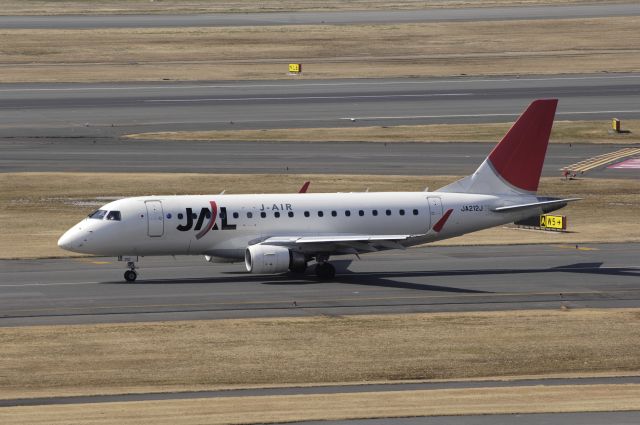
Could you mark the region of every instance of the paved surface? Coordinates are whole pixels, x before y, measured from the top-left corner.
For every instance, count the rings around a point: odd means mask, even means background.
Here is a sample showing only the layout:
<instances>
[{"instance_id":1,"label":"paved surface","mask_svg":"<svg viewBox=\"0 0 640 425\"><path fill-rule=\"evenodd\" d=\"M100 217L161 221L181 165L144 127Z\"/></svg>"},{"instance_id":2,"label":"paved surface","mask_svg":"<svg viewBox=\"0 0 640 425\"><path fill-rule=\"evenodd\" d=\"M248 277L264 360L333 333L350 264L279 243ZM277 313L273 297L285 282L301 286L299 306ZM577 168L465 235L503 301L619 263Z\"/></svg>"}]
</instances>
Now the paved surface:
<instances>
[{"instance_id":1,"label":"paved surface","mask_svg":"<svg viewBox=\"0 0 640 425\"><path fill-rule=\"evenodd\" d=\"M465 175L473 173L496 143L466 143L432 144L407 143L395 144L345 143L274 143L228 142L207 143L193 142L157 142L148 141L124 142L112 139L97 140L95 144L75 139L5 141L0 147L0 172L51 171L123 172L187 172L210 173L283 173L424 175L425 186L430 186L428 175ZM560 168L591 157L607 153L620 148L611 145L550 145L543 170L543 176L561 176ZM598 170L591 170L586 175L590 177L627 178L640 176L640 170L631 168L619 169L608 169L603 166Z\"/></svg>"},{"instance_id":2,"label":"paved surface","mask_svg":"<svg viewBox=\"0 0 640 425\"><path fill-rule=\"evenodd\" d=\"M494 122L514 120L533 98L557 96L561 99L557 119L602 119L605 126L613 115L622 119L640 118L640 73L603 76L590 75L565 77L418 79L236 82L223 83L85 84L55 84L1 85L0 92L3 98L0 114L0 172L23 171L61 171L276 172L308 173L465 174L473 171L493 145L430 145L402 144L394 145L340 144L341 157L336 159L336 145L302 144L211 143L122 141L119 135L145 131L309 127L340 127L407 124ZM557 175L559 168L619 148L615 146L551 146L545 175ZM638 176L638 170L600 170L602 176ZM355 122L345 118L357 117Z\"/></svg>"},{"instance_id":3,"label":"paved surface","mask_svg":"<svg viewBox=\"0 0 640 425\"><path fill-rule=\"evenodd\" d=\"M245 26L302 25L331 24L336 25L359 24L376 24L458 21L532 19L555 19L609 17L640 15L640 5L632 3L613 5L589 5L521 7L435 9L400 11L341 11L246 13L196 14L162 15L44 16L0 16L0 28L9 29L46 29L131 28L162 27L210 27Z\"/></svg>"},{"instance_id":4,"label":"paved surface","mask_svg":"<svg viewBox=\"0 0 640 425\"><path fill-rule=\"evenodd\" d=\"M232 397L290 395L301 395L398 391L408 391L450 389L518 387L539 386L617 384L640 384L640 376L630 376L626 377L570 378L532 379L511 380L461 381L394 384L333 385L304 387L286 387L208 391L196 391L110 395L100 396L71 396L0 400L0 407L63 404L73 404L142 401Z\"/></svg>"},{"instance_id":5,"label":"paved surface","mask_svg":"<svg viewBox=\"0 0 640 425\"><path fill-rule=\"evenodd\" d=\"M558 119L581 119L640 118L640 74L597 75L466 78L314 80L293 80L240 82L84 84L0 84L0 137L83 137L114 136L134 132L173 130L272 128L443 123L507 122L515 119L534 98L559 97Z\"/></svg>"},{"instance_id":6,"label":"paved surface","mask_svg":"<svg viewBox=\"0 0 640 425\"><path fill-rule=\"evenodd\" d=\"M578 413L556 413L534 414L478 415L447 416L406 418L380 419L337 421L314 421L289 423L293 425L387 425L391 422L395 425L511 425L515 424L522 425L627 425L635 425L640 423L640 412L635 411L627 412L600 412Z\"/></svg>"},{"instance_id":7,"label":"paved surface","mask_svg":"<svg viewBox=\"0 0 640 425\"><path fill-rule=\"evenodd\" d=\"M478 247L431 247L366 255L359 261L334 261L339 271L334 283L319 281L311 274L302 278L289 276L263 276L246 274L243 264L211 265L200 258L166 257L141 259L139 281L134 284L123 283L124 265L107 259L0 261L0 326L67 323L86 323L289 316L449 311L502 310L530 308L591 307L639 307L640 244L605 244L578 247L545 245Z\"/></svg>"}]
</instances>

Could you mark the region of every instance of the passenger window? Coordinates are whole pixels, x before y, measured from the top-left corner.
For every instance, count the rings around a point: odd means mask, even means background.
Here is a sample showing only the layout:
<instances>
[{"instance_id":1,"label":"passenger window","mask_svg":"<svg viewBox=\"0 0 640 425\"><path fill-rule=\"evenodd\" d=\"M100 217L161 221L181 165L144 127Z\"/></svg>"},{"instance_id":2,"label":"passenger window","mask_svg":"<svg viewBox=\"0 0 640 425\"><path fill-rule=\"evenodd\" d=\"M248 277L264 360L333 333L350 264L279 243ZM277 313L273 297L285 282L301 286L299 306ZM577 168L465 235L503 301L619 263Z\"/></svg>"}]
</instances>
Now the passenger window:
<instances>
[{"instance_id":1,"label":"passenger window","mask_svg":"<svg viewBox=\"0 0 640 425\"><path fill-rule=\"evenodd\" d=\"M309 217L310 215L309 211L305 211L304 214L305 217Z\"/></svg>"},{"instance_id":2,"label":"passenger window","mask_svg":"<svg viewBox=\"0 0 640 425\"><path fill-rule=\"evenodd\" d=\"M418 209L413 209L413 215L418 215L419 212Z\"/></svg>"},{"instance_id":3,"label":"passenger window","mask_svg":"<svg viewBox=\"0 0 640 425\"><path fill-rule=\"evenodd\" d=\"M220 215L221 220L222 219L226 219L226 215L225 211L221 210L219 215ZM205 210L205 214L207 214L208 210ZM208 218L209 218L208 214L207 217Z\"/></svg>"},{"instance_id":4,"label":"passenger window","mask_svg":"<svg viewBox=\"0 0 640 425\"><path fill-rule=\"evenodd\" d=\"M101 220L104 218L107 212L106 210L96 210L88 216L89 218Z\"/></svg>"},{"instance_id":5,"label":"passenger window","mask_svg":"<svg viewBox=\"0 0 640 425\"><path fill-rule=\"evenodd\" d=\"M348 210L345 211L345 216L349 217L351 214L352 213Z\"/></svg>"},{"instance_id":6,"label":"passenger window","mask_svg":"<svg viewBox=\"0 0 640 425\"><path fill-rule=\"evenodd\" d=\"M318 217L323 217L323 211L318 211Z\"/></svg>"},{"instance_id":7,"label":"passenger window","mask_svg":"<svg viewBox=\"0 0 640 425\"><path fill-rule=\"evenodd\" d=\"M247 218L251 219L253 215L252 212L247 212Z\"/></svg>"},{"instance_id":8,"label":"passenger window","mask_svg":"<svg viewBox=\"0 0 640 425\"><path fill-rule=\"evenodd\" d=\"M280 212L276 212L278 211L274 212L274 214L275 218L279 218L280 216Z\"/></svg>"},{"instance_id":9,"label":"passenger window","mask_svg":"<svg viewBox=\"0 0 640 425\"><path fill-rule=\"evenodd\" d=\"M386 211L386 215L389 216L391 215L391 210L387 209Z\"/></svg>"},{"instance_id":10,"label":"passenger window","mask_svg":"<svg viewBox=\"0 0 640 425\"><path fill-rule=\"evenodd\" d=\"M178 213L178 219L182 220L183 219L183 215L182 213Z\"/></svg>"},{"instance_id":11,"label":"passenger window","mask_svg":"<svg viewBox=\"0 0 640 425\"><path fill-rule=\"evenodd\" d=\"M107 214L106 219L106 220L119 221L121 221L121 215L120 211L111 211Z\"/></svg>"},{"instance_id":12,"label":"passenger window","mask_svg":"<svg viewBox=\"0 0 640 425\"><path fill-rule=\"evenodd\" d=\"M358 216L364 216L364 214L365 214L363 210L359 210L358 214L360 215Z\"/></svg>"},{"instance_id":13,"label":"passenger window","mask_svg":"<svg viewBox=\"0 0 640 425\"><path fill-rule=\"evenodd\" d=\"M376 210L372 210L372 214L373 216L377 216L378 215L378 211Z\"/></svg>"},{"instance_id":14,"label":"passenger window","mask_svg":"<svg viewBox=\"0 0 640 425\"><path fill-rule=\"evenodd\" d=\"M239 217L239 213L237 212L233 212L233 218L238 219Z\"/></svg>"},{"instance_id":15,"label":"passenger window","mask_svg":"<svg viewBox=\"0 0 640 425\"><path fill-rule=\"evenodd\" d=\"M405 211L404 209L400 209L399 212L400 215L403 216L405 215Z\"/></svg>"},{"instance_id":16,"label":"passenger window","mask_svg":"<svg viewBox=\"0 0 640 425\"><path fill-rule=\"evenodd\" d=\"M192 213L192 217L193 219L197 219L197 213Z\"/></svg>"},{"instance_id":17,"label":"passenger window","mask_svg":"<svg viewBox=\"0 0 640 425\"><path fill-rule=\"evenodd\" d=\"M332 217L336 217L337 216L337 212L335 210L331 212Z\"/></svg>"},{"instance_id":18,"label":"passenger window","mask_svg":"<svg viewBox=\"0 0 640 425\"><path fill-rule=\"evenodd\" d=\"M288 212L288 217L292 218L294 217L294 213L291 211Z\"/></svg>"},{"instance_id":19,"label":"passenger window","mask_svg":"<svg viewBox=\"0 0 640 425\"><path fill-rule=\"evenodd\" d=\"M266 218L266 212L261 212L261 216L262 218Z\"/></svg>"}]
</instances>

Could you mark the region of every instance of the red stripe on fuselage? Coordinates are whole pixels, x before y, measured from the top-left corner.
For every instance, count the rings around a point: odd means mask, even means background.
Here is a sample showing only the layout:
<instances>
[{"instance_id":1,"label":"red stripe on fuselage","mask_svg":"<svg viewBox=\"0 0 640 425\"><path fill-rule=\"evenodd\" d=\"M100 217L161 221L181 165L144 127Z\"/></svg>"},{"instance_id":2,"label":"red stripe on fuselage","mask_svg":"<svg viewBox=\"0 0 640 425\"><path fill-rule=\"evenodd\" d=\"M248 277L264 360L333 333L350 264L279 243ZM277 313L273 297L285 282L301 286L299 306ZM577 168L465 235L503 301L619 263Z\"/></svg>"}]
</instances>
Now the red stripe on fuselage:
<instances>
[{"instance_id":1,"label":"red stripe on fuselage","mask_svg":"<svg viewBox=\"0 0 640 425\"><path fill-rule=\"evenodd\" d=\"M445 213L437 223L433 226L433 230L436 232L440 232L453 211L453 209L448 209Z\"/></svg>"},{"instance_id":2,"label":"red stripe on fuselage","mask_svg":"<svg viewBox=\"0 0 640 425\"><path fill-rule=\"evenodd\" d=\"M217 205L215 201L210 201L211 211L211 216L209 221L205 227L196 235L196 239L200 239L206 235L211 229L215 224L215 222L217 218Z\"/></svg>"}]
</instances>

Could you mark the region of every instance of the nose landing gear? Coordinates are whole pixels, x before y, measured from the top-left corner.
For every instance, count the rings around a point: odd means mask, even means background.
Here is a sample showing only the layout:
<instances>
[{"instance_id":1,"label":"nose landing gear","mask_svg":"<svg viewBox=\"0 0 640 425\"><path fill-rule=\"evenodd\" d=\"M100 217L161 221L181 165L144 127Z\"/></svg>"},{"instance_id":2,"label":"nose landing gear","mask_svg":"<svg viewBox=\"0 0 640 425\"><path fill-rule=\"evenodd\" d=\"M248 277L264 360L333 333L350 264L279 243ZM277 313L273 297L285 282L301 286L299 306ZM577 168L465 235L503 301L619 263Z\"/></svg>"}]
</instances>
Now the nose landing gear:
<instances>
[{"instance_id":1,"label":"nose landing gear","mask_svg":"<svg viewBox=\"0 0 640 425\"><path fill-rule=\"evenodd\" d=\"M134 282L137 278L137 272L134 270L136 269L135 264L138 259L138 257L125 257L122 256L118 257L119 262L120 261L126 261L127 263L127 267L130 269L124 272L124 279L128 282Z\"/></svg>"},{"instance_id":2,"label":"nose landing gear","mask_svg":"<svg viewBox=\"0 0 640 425\"><path fill-rule=\"evenodd\" d=\"M124 276L125 280L129 282L133 282L135 281L137 277L137 273L136 272L133 268L133 263L128 263L131 264L132 269L130 270L125 271Z\"/></svg>"}]
</instances>

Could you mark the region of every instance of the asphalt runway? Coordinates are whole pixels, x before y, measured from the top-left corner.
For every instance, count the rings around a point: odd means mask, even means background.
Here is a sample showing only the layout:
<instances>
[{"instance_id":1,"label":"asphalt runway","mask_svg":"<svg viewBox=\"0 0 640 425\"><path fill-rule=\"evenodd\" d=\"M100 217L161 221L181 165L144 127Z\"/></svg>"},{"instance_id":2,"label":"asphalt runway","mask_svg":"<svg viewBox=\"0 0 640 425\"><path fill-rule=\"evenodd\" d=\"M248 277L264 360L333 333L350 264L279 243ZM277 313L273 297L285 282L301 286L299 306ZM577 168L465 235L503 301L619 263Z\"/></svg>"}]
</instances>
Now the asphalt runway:
<instances>
[{"instance_id":1,"label":"asphalt runway","mask_svg":"<svg viewBox=\"0 0 640 425\"><path fill-rule=\"evenodd\" d=\"M387 144L379 143L297 143L221 142L211 143L189 142L124 142L111 139L97 140L95 144L76 139L54 140L7 141L0 146L0 171L5 172L45 171L114 172L142 172L241 173L416 175L424 176L425 186L430 186L429 175L467 175L475 171L496 143L454 143L444 144L402 143ZM561 168L588 158L617 150L624 146L590 144L586 145L550 145L543 170L543 176L561 176ZM622 178L640 178L640 169L609 169L602 167L586 173L587 177Z\"/></svg>"},{"instance_id":2,"label":"asphalt runway","mask_svg":"<svg viewBox=\"0 0 640 425\"><path fill-rule=\"evenodd\" d=\"M409 383L397 383L338 385L300 386L202 391L165 392L104 395L90 396L68 396L33 398L17 399L0 399L0 407L73 404L123 402L142 401L196 399L201 398L254 397L266 396L332 394L409 391L452 389L492 388L544 386L579 385L609 385L640 384L640 376L620 376L618 377L567 378L555 378L499 380L445 381L432 381Z\"/></svg>"},{"instance_id":3,"label":"asphalt runway","mask_svg":"<svg viewBox=\"0 0 640 425\"><path fill-rule=\"evenodd\" d=\"M557 119L601 119L606 127L613 116L623 119L640 118L640 74L605 75L428 79L400 79L202 83L106 84L37 84L0 86L0 172L35 171L196 172L224 172L400 174L466 174L472 172L491 149L493 144L365 144L351 143L337 144L219 142L215 143L135 141L120 139L123 134L152 131L195 130L217 130L304 127L341 127L407 124L505 122L514 120L533 98L560 97ZM551 146L544 171L545 175L556 175L561 167L619 148L610 145ZM636 177L639 170L604 170L588 173L598 177Z\"/></svg>"},{"instance_id":4,"label":"asphalt runway","mask_svg":"<svg viewBox=\"0 0 640 425\"><path fill-rule=\"evenodd\" d=\"M153 131L259 129L265 128L365 126L407 124L499 122L513 121L533 99L555 97L560 99L556 119L610 119L615 116L621 119L640 118L640 74L592 75L565 76L491 77L484 78L470 77L413 79L289 80L242 82L183 82L76 84L0 84L0 138L38 137L49 138L61 137L76 138L114 137L129 133Z\"/></svg>"},{"instance_id":5,"label":"asphalt runway","mask_svg":"<svg viewBox=\"0 0 640 425\"><path fill-rule=\"evenodd\" d=\"M633 16L640 15L640 5L636 3L627 4L548 6L473 8L456 8L452 9L440 8L399 11L325 11L303 12L239 13L197 14L113 15L33 16L0 16L0 28L7 29L78 29L123 28L179 27L271 26L278 25L323 25L386 24L457 21L544 19L558 19Z\"/></svg>"},{"instance_id":6,"label":"asphalt runway","mask_svg":"<svg viewBox=\"0 0 640 425\"><path fill-rule=\"evenodd\" d=\"M230 318L391 313L528 309L557 309L564 305L571 308L639 307L640 244L602 244L581 246L537 245L466 247L429 247L364 255L361 261L337 258L334 263L339 271L334 282L318 281L310 270L308 276L251 275L244 272L244 264L211 265L199 257L152 257L140 259L139 280L134 284L124 283L122 275L126 267L110 258L19 260L0 260L0 326Z\"/></svg>"}]
</instances>

